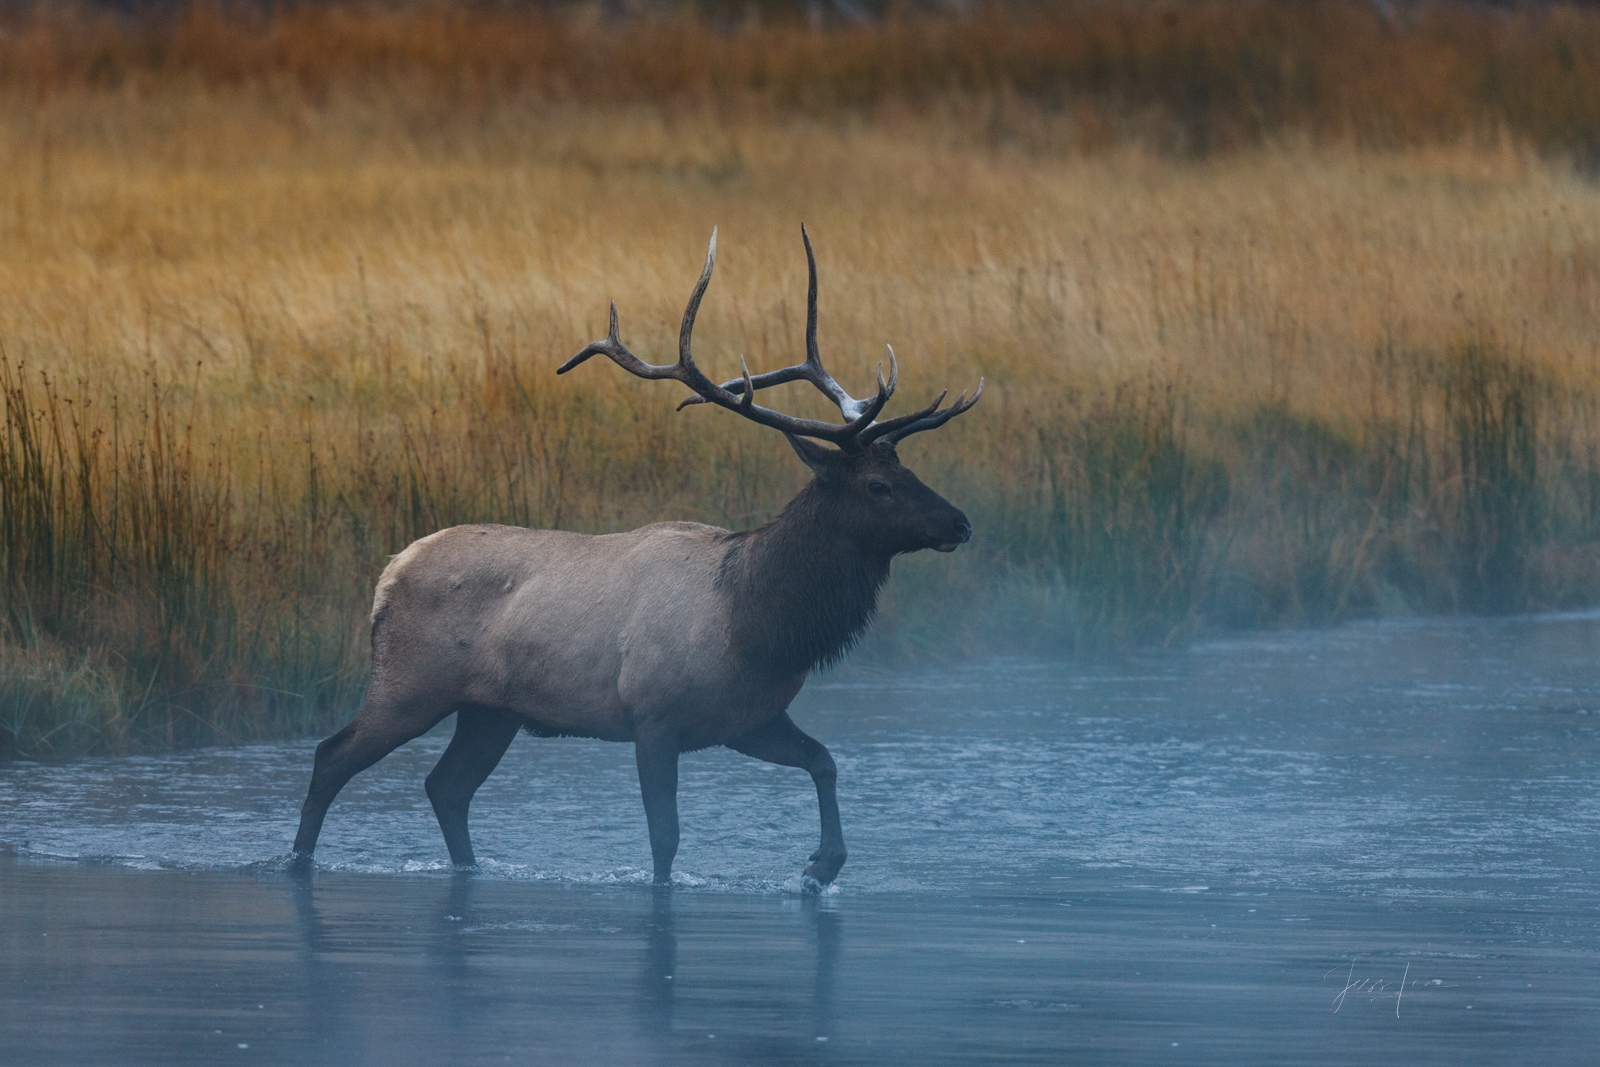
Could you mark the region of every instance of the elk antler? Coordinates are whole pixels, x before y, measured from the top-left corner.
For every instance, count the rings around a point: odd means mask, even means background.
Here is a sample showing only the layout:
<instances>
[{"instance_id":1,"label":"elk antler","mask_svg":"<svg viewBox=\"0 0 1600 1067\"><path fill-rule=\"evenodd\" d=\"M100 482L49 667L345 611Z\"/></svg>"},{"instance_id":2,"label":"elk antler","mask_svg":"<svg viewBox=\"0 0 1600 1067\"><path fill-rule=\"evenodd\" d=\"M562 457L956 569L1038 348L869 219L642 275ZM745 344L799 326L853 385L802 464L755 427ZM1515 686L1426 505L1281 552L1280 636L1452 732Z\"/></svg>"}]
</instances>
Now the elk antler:
<instances>
[{"instance_id":1,"label":"elk antler","mask_svg":"<svg viewBox=\"0 0 1600 1067\"><path fill-rule=\"evenodd\" d=\"M678 363L670 365L645 364L621 343L615 302L611 302L608 338L586 346L558 369L558 374L567 372L594 355L602 353L633 374L648 379L674 378L695 392L678 407L707 402L732 410L758 423L795 435L827 440L848 451L857 451L879 438L892 444L910 434L937 427L973 405L982 394L983 382L969 400L965 392L952 407L940 410L944 392L928 408L878 424L873 421L897 388L898 368L893 349L889 347L890 375L886 382L878 366L876 396L865 400L852 398L823 367L816 340L818 282L814 253L805 226L801 226L809 273L805 362L752 377L741 355L742 377L718 385L701 373L691 355L691 337L698 309L713 272L716 250L716 229L711 235L705 266L688 302L680 329ZM755 390L800 380L808 381L837 405L846 422L841 425L788 415L754 404Z\"/></svg>"},{"instance_id":2,"label":"elk antler","mask_svg":"<svg viewBox=\"0 0 1600 1067\"><path fill-rule=\"evenodd\" d=\"M799 380L809 381L833 401L848 421L856 418L873 402L852 398L823 367L816 339L818 283L815 256L806 228L802 223L802 236L808 263L808 289L806 339L806 359L803 363L754 376L750 381L755 390ZM898 381L897 363L891 346L889 350L891 368L888 383L882 383L881 363L879 369L880 391L892 396ZM745 380L733 379L721 386L735 394L744 392ZM701 396L687 398L678 408L706 402Z\"/></svg>"},{"instance_id":3,"label":"elk antler","mask_svg":"<svg viewBox=\"0 0 1600 1067\"><path fill-rule=\"evenodd\" d=\"M941 392L934 402L922 410L874 424L866 428L857 438L863 446L880 439L893 444L912 434L936 428L972 407L983 394L985 380L981 377L976 389L969 398L967 392L963 391L949 408L939 409L948 391Z\"/></svg>"}]
</instances>

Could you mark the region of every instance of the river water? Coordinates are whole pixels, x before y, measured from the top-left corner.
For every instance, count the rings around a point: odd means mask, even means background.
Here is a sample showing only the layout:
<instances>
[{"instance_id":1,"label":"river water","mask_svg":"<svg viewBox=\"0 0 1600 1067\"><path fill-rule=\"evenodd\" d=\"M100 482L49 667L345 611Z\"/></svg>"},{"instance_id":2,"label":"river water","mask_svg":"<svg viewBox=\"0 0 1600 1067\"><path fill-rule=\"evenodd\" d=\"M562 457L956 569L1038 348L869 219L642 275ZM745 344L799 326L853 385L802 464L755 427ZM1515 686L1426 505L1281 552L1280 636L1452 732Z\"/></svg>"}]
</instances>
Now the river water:
<instances>
[{"instance_id":1,"label":"river water","mask_svg":"<svg viewBox=\"0 0 1600 1067\"><path fill-rule=\"evenodd\" d=\"M1092 662L993 660L903 673L848 669L809 682L793 716L834 751L850 859L833 891L808 897L797 876L817 839L815 796L807 776L718 749L684 757L679 790L683 840L670 893L648 888L648 848L629 746L520 737L472 807L480 873L452 874L421 781L448 741L448 724L357 777L333 806L309 880L283 871L315 746L301 741L150 756L0 765L0 1063L1218 1063L1594 1063L1600 1028L1600 615L1392 623L1259 636Z\"/></svg>"}]
</instances>

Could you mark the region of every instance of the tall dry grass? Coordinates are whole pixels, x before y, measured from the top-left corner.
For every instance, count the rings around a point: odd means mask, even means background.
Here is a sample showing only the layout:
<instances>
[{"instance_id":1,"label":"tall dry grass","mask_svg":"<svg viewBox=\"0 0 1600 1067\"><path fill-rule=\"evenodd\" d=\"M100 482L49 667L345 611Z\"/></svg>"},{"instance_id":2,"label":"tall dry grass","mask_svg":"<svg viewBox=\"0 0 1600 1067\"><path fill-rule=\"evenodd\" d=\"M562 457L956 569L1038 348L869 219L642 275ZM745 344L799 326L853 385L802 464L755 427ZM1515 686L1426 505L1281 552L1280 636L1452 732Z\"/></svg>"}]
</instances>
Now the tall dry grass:
<instances>
[{"instance_id":1,"label":"tall dry grass","mask_svg":"<svg viewBox=\"0 0 1600 1067\"><path fill-rule=\"evenodd\" d=\"M677 394L596 364L557 381L554 366L603 330L607 298L618 299L626 340L645 357L665 358L712 224L722 225L719 269L700 319L697 352L718 374L794 361L800 349L805 279L797 223L807 221L819 246L824 354L844 382L863 388L886 340L902 355L902 404L987 376L985 401L968 416L906 444L906 461L972 515L980 533L969 551L897 566L874 655L1176 639L1203 627L1279 625L1394 612L1527 610L1594 602L1600 515L1596 425L1600 190L1522 131L1383 150L1308 129L1200 160L1170 155L1171 137L1084 153L994 132L996 114L1015 129L1054 130L1061 117L1039 102L884 92L868 112L696 97L660 104L513 88L469 97L331 62L320 82L276 65L215 78L209 45L182 65L130 64L120 81L17 75L18 37L5 37L0 179L0 749L31 754L316 732L351 711L365 682L364 609L384 558L423 532L469 520L609 531L671 516L744 527L766 520L803 480L778 436L706 408L673 413ZM742 29L727 37L688 28L735 55L783 34L852 48L858 32ZM106 38L130 54L163 56L177 46L136 26ZM487 40L474 19L410 8L372 20L449 19ZM816 399L791 386L786 404L821 415ZM366 23L354 8L294 15ZM395 50L425 51L418 36L397 32Z\"/></svg>"}]
</instances>

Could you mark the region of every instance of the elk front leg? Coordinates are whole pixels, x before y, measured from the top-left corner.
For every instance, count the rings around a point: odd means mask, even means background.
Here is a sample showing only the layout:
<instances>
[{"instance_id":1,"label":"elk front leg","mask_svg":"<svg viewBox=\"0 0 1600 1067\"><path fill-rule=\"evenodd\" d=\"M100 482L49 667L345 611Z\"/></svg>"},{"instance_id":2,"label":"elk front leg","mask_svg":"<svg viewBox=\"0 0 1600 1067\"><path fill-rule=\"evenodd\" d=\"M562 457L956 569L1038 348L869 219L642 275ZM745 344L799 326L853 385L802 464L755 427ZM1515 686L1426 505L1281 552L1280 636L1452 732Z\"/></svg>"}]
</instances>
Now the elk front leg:
<instances>
[{"instance_id":1,"label":"elk front leg","mask_svg":"<svg viewBox=\"0 0 1600 1067\"><path fill-rule=\"evenodd\" d=\"M669 884L672 865L679 843L679 828L676 799L679 750L676 738L665 732L641 730L636 739L636 760L647 821L654 868L653 881L657 884Z\"/></svg>"},{"instance_id":2,"label":"elk front leg","mask_svg":"<svg viewBox=\"0 0 1600 1067\"><path fill-rule=\"evenodd\" d=\"M473 795L495 768L514 738L519 725L517 717L503 710L480 707L465 707L458 710L455 732L444 754L425 780L425 788L443 833L453 865L474 866L475 859L468 828L468 811Z\"/></svg>"},{"instance_id":3,"label":"elk front leg","mask_svg":"<svg viewBox=\"0 0 1600 1067\"><path fill-rule=\"evenodd\" d=\"M803 874L824 885L832 883L847 858L836 798L836 764L825 746L799 729L785 711L762 726L727 743L727 747L767 762L804 769L810 773L817 789L821 827L821 841Z\"/></svg>"}]
</instances>

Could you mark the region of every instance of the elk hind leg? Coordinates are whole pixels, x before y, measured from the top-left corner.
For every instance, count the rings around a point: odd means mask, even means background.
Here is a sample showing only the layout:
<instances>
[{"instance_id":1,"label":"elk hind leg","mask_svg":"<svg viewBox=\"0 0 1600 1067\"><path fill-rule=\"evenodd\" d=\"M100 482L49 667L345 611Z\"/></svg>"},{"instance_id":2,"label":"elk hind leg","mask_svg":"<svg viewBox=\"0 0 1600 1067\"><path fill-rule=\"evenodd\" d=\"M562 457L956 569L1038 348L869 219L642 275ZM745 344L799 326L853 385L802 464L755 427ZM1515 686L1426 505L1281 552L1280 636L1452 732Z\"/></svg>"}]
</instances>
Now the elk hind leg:
<instances>
[{"instance_id":1,"label":"elk hind leg","mask_svg":"<svg viewBox=\"0 0 1600 1067\"><path fill-rule=\"evenodd\" d=\"M468 827L468 811L473 795L495 768L514 738L521 721L512 713L499 709L474 706L458 707L455 732L445 752L425 780L425 787L444 836L453 863L458 866L471 866L476 863Z\"/></svg>"},{"instance_id":2,"label":"elk hind leg","mask_svg":"<svg viewBox=\"0 0 1600 1067\"><path fill-rule=\"evenodd\" d=\"M369 693L368 699L354 720L319 744L316 750L313 773L293 849L295 856L302 861L309 860L315 848L329 806L350 779L400 746L425 732L445 716L447 711L425 714L396 706Z\"/></svg>"},{"instance_id":3,"label":"elk hind leg","mask_svg":"<svg viewBox=\"0 0 1600 1067\"><path fill-rule=\"evenodd\" d=\"M786 712L782 712L762 726L728 742L727 747L770 763L804 769L812 776L818 794L821 831L821 843L804 870L804 875L825 886L833 881L847 858L836 796L837 765L826 747L799 729Z\"/></svg>"}]
</instances>

